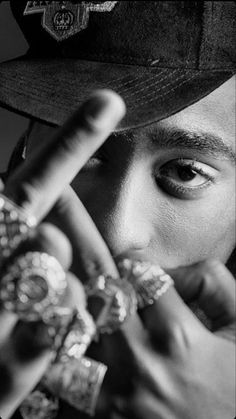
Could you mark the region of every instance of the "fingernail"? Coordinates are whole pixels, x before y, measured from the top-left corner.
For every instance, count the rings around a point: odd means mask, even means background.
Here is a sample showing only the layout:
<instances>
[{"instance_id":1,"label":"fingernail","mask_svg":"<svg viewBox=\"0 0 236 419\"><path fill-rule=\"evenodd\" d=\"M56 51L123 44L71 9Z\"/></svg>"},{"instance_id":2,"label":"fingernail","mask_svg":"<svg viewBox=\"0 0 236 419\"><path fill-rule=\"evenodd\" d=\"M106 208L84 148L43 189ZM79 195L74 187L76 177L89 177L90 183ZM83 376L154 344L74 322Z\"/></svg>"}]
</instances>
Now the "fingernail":
<instances>
[{"instance_id":1,"label":"fingernail","mask_svg":"<svg viewBox=\"0 0 236 419\"><path fill-rule=\"evenodd\" d=\"M125 114L126 109L125 104L123 100L119 95L114 92L110 90L99 90L94 92L90 98L85 102L83 111L86 122L94 129L111 129L115 127Z\"/></svg>"}]
</instances>

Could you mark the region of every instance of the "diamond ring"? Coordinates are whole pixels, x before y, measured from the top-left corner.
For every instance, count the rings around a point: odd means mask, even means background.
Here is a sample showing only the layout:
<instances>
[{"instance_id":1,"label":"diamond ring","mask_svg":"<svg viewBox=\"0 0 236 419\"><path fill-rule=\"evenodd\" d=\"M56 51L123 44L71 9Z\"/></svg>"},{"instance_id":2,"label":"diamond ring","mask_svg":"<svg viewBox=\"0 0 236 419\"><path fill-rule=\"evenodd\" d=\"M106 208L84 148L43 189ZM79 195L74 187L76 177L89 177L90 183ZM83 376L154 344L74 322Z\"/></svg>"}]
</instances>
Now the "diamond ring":
<instances>
[{"instance_id":1,"label":"diamond ring","mask_svg":"<svg viewBox=\"0 0 236 419\"><path fill-rule=\"evenodd\" d=\"M161 297L170 287L174 285L174 281L162 268L157 265L153 265L147 261L134 261L130 259L124 259L118 263L118 266L121 277L131 283L134 288L136 292L138 304L138 308L141 309L149 305L151 305Z\"/></svg>"},{"instance_id":2,"label":"diamond ring","mask_svg":"<svg viewBox=\"0 0 236 419\"><path fill-rule=\"evenodd\" d=\"M16 247L24 240L28 237L30 230L36 226L36 220L33 216L28 214L21 208L4 195L0 193L0 266L4 259L10 256Z\"/></svg>"},{"instance_id":3,"label":"diamond ring","mask_svg":"<svg viewBox=\"0 0 236 419\"><path fill-rule=\"evenodd\" d=\"M27 321L41 320L54 307L59 306L63 300L67 286L66 275L57 259L47 253L39 252L29 252L15 258L11 265L5 267L2 276L0 284L0 298L4 308L17 313L19 317Z\"/></svg>"},{"instance_id":4,"label":"diamond ring","mask_svg":"<svg viewBox=\"0 0 236 419\"><path fill-rule=\"evenodd\" d=\"M125 321L133 314L134 314L137 308L137 301L135 292L131 284L124 280L118 279L120 278L115 279L110 276L101 275L96 278L92 279L86 284L85 289L88 301L88 309L94 317L98 332L103 333L111 333L119 328L122 324Z\"/></svg>"}]
</instances>

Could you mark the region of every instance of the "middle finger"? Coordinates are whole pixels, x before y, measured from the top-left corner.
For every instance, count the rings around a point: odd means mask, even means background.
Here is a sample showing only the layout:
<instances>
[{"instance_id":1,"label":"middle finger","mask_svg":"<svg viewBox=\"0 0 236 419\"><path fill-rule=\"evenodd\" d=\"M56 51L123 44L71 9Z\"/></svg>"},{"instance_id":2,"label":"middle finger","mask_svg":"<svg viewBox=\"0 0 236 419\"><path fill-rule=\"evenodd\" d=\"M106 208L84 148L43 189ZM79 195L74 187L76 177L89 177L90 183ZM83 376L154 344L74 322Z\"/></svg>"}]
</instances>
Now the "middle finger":
<instances>
[{"instance_id":1,"label":"middle finger","mask_svg":"<svg viewBox=\"0 0 236 419\"><path fill-rule=\"evenodd\" d=\"M23 165L18 168L10 178L5 187L4 194L25 210L36 217L38 223L43 218L54 204L66 185L70 183L74 177L89 158L104 141L124 115L125 109L123 100L114 92L107 90L102 90L94 93L53 137Z\"/></svg>"}]
</instances>

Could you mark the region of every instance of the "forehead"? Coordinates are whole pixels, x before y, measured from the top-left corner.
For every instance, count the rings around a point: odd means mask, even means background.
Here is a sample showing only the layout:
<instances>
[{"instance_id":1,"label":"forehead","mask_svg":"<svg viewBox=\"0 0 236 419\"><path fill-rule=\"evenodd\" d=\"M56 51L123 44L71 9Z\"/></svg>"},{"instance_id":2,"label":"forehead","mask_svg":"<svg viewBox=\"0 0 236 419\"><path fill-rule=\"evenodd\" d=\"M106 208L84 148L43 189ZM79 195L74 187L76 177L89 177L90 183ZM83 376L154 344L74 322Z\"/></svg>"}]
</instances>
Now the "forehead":
<instances>
[{"instance_id":1,"label":"forehead","mask_svg":"<svg viewBox=\"0 0 236 419\"><path fill-rule=\"evenodd\" d=\"M150 133L166 130L173 128L180 128L187 131L198 131L211 133L223 138L225 142L235 150L235 92L236 76L234 76L207 96L196 103L173 115L161 121L153 123L143 127L120 132L119 138L131 138L136 142L147 142L150 137ZM55 133L55 127L46 125L36 121L33 126L30 138L29 151L46 141Z\"/></svg>"},{"instance_id":2,"label":"forehead","mask_svg":"<svg viewBox=\"0 0 236 419\"><path fill-rule=\"evenodd\" d=\"M206 132L217 136L223 138L226 143L235 150L235 102L236 96L235 92L236 76L234 76L207 96L196 103L190 106L170 117L157 123L154 123L146 127L144 127L142 131L144 135L153 130L162 130L174 128L180 128L187 131Z\"/></svg>"}]
</instances>

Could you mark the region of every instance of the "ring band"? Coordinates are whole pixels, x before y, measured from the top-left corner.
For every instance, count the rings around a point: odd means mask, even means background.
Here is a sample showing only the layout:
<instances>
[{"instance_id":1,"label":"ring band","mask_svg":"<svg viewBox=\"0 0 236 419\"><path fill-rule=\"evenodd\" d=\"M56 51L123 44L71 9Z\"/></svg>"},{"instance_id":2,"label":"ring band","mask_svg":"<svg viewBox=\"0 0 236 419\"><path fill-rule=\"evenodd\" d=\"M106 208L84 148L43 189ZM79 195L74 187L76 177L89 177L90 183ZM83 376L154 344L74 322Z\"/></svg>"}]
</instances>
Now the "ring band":
<instances>
[{"instance_id":1,"label":"ring band","mask_svg":"<svg viewBox=\"0 0 236 419\"><path fill-rule=\"evenodd\" d=\"M99 333L111 333L118 329L122 324L125 321L133 314L134 314L137 308L137 301L135 292L131 284L125 280L115 279L110 276L101 275L91 280L86 284L85 289L87 296L88 309L89 309L95 320L96 326ZM96 312L94 314L94 307L97 307Z\"/></svg>"},{"instance_id":2,"label":"ring band","mask_svg":"<svg viewBox=\"0 0 236 419\"><path fill-rule=\"evenodd\" d=\"M46 316L48 311L52 310L52 307L59 306L64 297L67 284L66 275L57 259L47 253L35 252L29 252L14 259L12 264L5 269L0 284L0 298L4 308L14 312L27 321L39 320Z\"/></svg>"},{"instance_id":3,"label":"ring band","mask_svg":"<svg viewBox=\"0 0 236 419\"><path fill-rule=\"evenodd\" d=\"M35 217L29 214L4 195L0 193L0 265L2 264L3 260L11 255L14 250L23 240L27 238L30 230L35 227L37 223Z\"/></svg>"},{"instance_id":4,"label":"ring band","mask_svg":"<svg viewBox=\"0 0 236 419\"><path fill-rule=\"evenodd\" d=\"M106 374L107 368L105 365L89 358L85 357L79 358L69 357L66 362L57 362L52 365L47 375L45 375L42 381L43 384L51 393L67 402L77 409L90 415L94 414L98 398L105 374Z\"/></svg>"},{"instance_id":5,"label":"ring band","mask_svg":"<svg viewBox=\"0 0 236 419\"><path fill-rule=\"evenodd\" d=\"M154 265L146 261L135 261L128 259L124 259L118 263L118 267L120 272L121 277L130 282L133 286L136 292L138 304L138 308L141 309L145 308L147 306L151 305L161 297L170 287L174 285L174 281L162 268L157 265Z\"/></svg>"}]
</instances>

